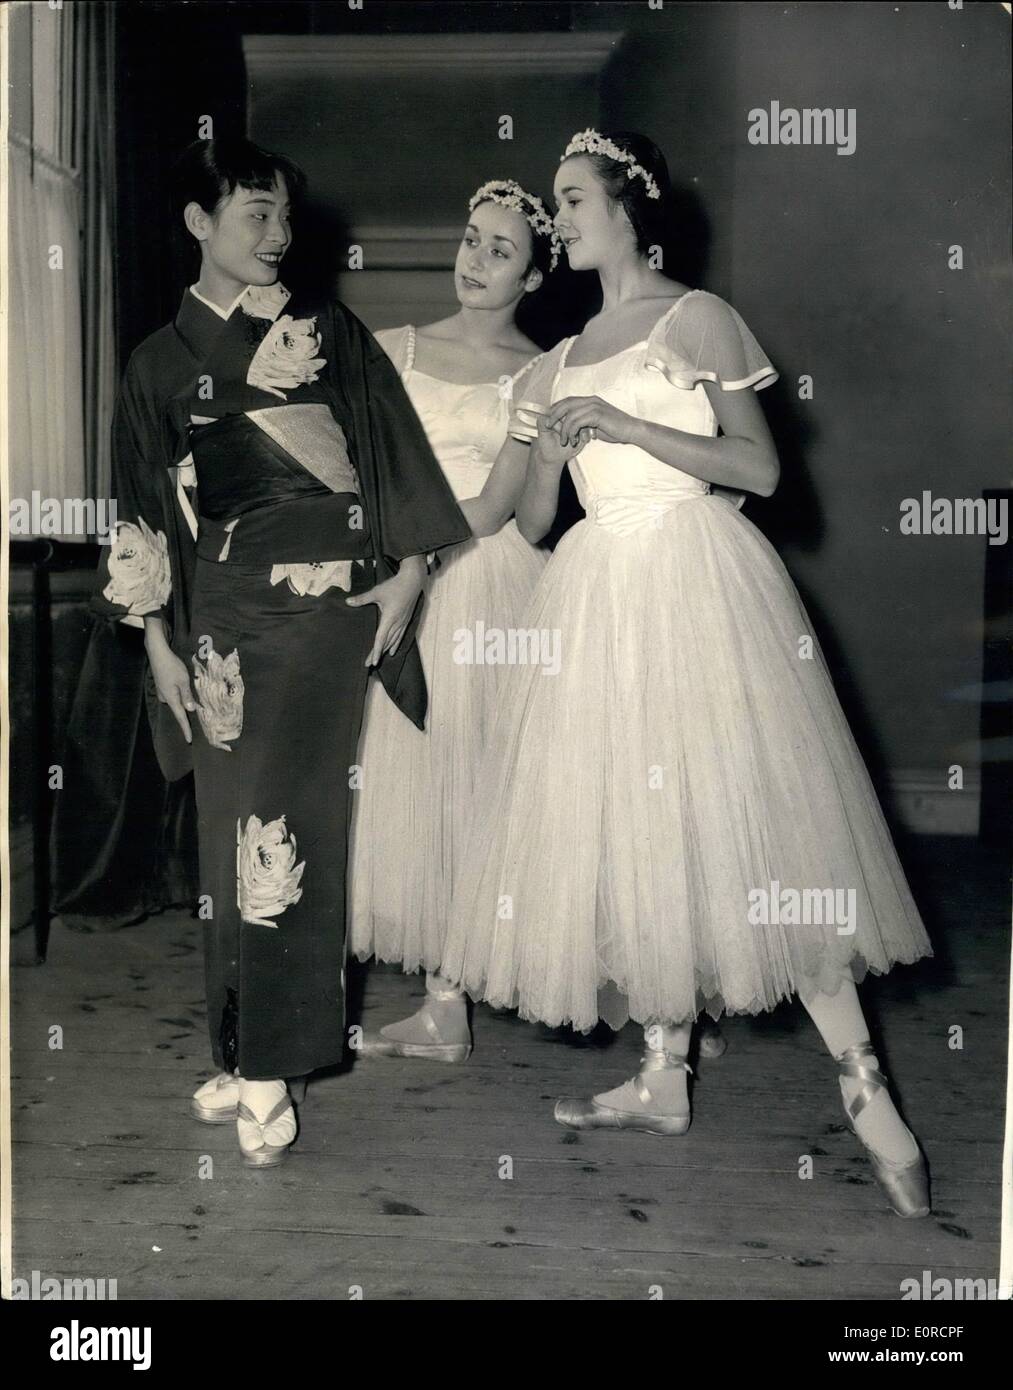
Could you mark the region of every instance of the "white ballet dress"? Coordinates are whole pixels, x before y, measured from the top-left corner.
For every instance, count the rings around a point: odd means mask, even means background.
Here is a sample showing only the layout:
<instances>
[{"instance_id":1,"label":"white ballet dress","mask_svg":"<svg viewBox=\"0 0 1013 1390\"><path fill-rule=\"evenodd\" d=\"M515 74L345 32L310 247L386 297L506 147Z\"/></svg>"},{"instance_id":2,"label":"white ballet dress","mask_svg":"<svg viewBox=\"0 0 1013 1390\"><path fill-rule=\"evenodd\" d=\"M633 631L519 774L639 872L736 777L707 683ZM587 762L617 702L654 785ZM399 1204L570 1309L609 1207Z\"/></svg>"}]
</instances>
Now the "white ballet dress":
<instances>
[{"instance_id":1,"label":"white ballet dress","mask_svg":"<svg viewBox=\"0 0 1013 1390\"><path fill-rule=\"evenodd\" d=\"M510 650L508 636L524 610L549 553L524 541L511 519L498 533L440 551L440 564L428 581L417 640L428 690L426 729L421 732L393 705L375 679L369 683L358 753L359 785L353 792L348 881L349 950L359 958L401 963L406 972L439 969L452 887L470 822L475 774L491 732L495 709ZM414 366L415 330L410 326L375 335L397 367L435 454L457 500L479 495L507 434L512 395L538 357L510 379L473 385L456 384L422 373Z\"/></svg>"},{"instance_id":2,"label":"white ballet dress","mask_svg":"<svg viewBox=\"0 0 1013 1390\"><path fill-rule=\"evenodd\" d=\"M836 697L812 624L778 554L728 497L634 446L590 441L569 465L585 517L563 536L537 583L521 625L559 639L559 667L510 666L476 788L472 828L454 896L441 970L475 997L549 1024L678 1023L705 1011L758 1013L795 994L835 993L843 981L932 954L870 780ZM778 375L738 312L717 295L693 289L665 311L646 340L589 366L568 366L571 338L543 356L517 393L510 433L532 439L536 412L567 396L598 396L632 415L705 437L719 430L703 381L730 391L763 388Z\"/></svg>"}]
</instances>

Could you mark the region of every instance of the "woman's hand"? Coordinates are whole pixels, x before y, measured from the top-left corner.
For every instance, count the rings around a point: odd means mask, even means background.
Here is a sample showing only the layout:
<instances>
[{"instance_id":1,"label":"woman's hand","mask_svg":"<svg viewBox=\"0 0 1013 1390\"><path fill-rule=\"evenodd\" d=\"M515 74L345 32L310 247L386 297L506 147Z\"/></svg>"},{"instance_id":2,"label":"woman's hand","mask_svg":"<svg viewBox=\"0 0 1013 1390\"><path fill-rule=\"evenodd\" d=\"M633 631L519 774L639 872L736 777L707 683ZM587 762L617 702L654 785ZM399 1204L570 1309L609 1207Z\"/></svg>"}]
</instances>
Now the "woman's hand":
<instances>
[{"instance_id":1,"label":"woman's hand","mask_svg":"<svg viewBox=\"0 0 1013 1390\"><path fill-rule=\"evenodd\" d=\"M187 667L172 651L161 629L157 636L153 635L151 627L146 624L145 646L159 702L168 705L187 743L193 742L186 711L194 712L196 708Z\"/></svg>"},{"instance_id":2,"label":"woman's hand","mask_svg":"<svg viewBox=\"0 0 1013 1390\"><path fill-rule=\"evenodd\" d=\"M364 664L368 666L375 666L386 651L395 654L410 621L419 595L422 591L425 574L425 561L423 556L412 556L403 560L397 574L361 594L348 597L346 604L353 607L374 603L379 607L380 615L373 646Z\"/></svg>"},{"instance_id":3,"label":"woman's hand","mask_svg":"<svg viewBox=\"0 0 1013 1390\"><path fill-rule=\"evenodd\" d=\"M608 443L627 444L632 443L639 423L637 419L596 396L565 397L556 403L539 421L540 428L543 423L549 428L557 430L564 444L583 446L589 439L600 439Z\"/></svg>"},{"instance_id":4,"label":"woman's hand","mask_svg":"<svg viewBox=\"0 0 1013 1390\"><path fill-rule=\"evenodd\" d=\"M586 443L588 437L587 433L572 445L560 429L554 428L547 423L549 415L543 414L538 416L538 436L532 445L535 461L551 470L560 471L569 459L579 453Z\"/></svg>"}]
</instances>

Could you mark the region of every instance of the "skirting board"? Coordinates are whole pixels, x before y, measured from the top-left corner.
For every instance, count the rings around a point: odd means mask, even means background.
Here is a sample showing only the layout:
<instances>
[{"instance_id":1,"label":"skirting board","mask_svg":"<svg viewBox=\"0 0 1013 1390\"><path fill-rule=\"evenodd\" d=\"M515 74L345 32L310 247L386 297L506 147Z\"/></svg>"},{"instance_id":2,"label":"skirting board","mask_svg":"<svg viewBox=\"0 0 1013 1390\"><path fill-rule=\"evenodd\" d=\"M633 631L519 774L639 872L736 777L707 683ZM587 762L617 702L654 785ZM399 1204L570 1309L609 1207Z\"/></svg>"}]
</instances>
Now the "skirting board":
<instances>
[{"instance_id":1,"label":"skirting board","mask_svg":"<svg viewBox=\"0 0 1013 1390\"><path fill-rule=\"evenodd\" d=\"M888 784L889 807L897 823L910 832L921 834L976 836L979 832L980 778L976 770L965 770L964 787L958 791L947 788L945 773L938 770L895 769L890 774Z\"/></svg>"}]
</instances>

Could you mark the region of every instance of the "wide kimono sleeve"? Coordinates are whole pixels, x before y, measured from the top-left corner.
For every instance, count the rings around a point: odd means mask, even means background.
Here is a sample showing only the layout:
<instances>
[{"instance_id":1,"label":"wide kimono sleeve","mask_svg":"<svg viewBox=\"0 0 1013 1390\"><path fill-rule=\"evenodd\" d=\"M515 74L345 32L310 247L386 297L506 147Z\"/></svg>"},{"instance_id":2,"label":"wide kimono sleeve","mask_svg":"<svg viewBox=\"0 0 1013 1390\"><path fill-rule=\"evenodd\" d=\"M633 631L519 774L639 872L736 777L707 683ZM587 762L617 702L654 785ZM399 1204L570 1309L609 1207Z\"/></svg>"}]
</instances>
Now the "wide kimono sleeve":
<instances>
[{"instance_id":1,"label":"wide kimono sleeve","mask_svg":"<svg viewBox=\"0 0 1013 1390\"><path fill-rule=\"evenodd\" d=\"M345 424L367 514L379 582L396 573L399 561L471 539L472 532L439 465L394 364L379 343L350 310L334 300L326 317L329 327L328 380ZM423 602L421 595L396 653L386 652L377 664L377 673L392 701L420 728L424 727L427 693L415 636Z\"/></svg>"},{"instance_id":2,"label":"wide kimono sleeve","mask_svg":"<svg viewBox=\"0 0 1013 1390\"><path fill-rule=\"evenodd\" d=\"M657 324L648 341L645 360L645 367L661 372L675 387L692 390L700 382L718 383L723 391L764 388L778 379L778 373L738 312L719 296L702 291L690 293L685 302L679 301Z\"/></svg>"},{"instance_id":3,"label":"wide kimono sleeve","mask_svg":"<svg viewBox=\"0 0 1013 1390\"><path fill-rule=\"evenodd\" d=\"M167 518L167 469L171 460L164 457L164 435L134 355L128 365L114 411L112 438L112 499L115 519L110 541L100 558L99 581L92 603L98 615L142 628L144 615L168 612L173 588L169 544L171 524Z\"/></svg>"},{"instance_id":4,"label":"wide kimono sleeve","mask_svg":"<svg viewBox=\"0 0 1013 1390\"><path fill-rule=\"evenodd\" d=\"M160 614L164 619L171 646L186 661L193 562L193 538L176 494L177 479L167 421L156 390L160 375L158 355L141 356L141 349L130 358L115 407L112 436L112 493L115 521L109 545L103 547L91 607L102 620L143 628L145 616ZM190 751L167 707L158 701L150 671L146 667L144 681L146 701L158 760L166 778L173 781L191 769Z\"/></svg>"},{"instance_id":5,"label":"wide kimono sleeve","mask_svg":"<svg viewBox=\"0 0 1013 1390\"><path fill-rule=\"evenodd\" d=\"M335 384L343 394L353 427L355 464L362 484L376 549L387 559L396 561L470 539L472 534L439 465L394 364L373 335L345 306L335 301L332 310L336 353L329 365Z\"/></svg>"}]
</instances>

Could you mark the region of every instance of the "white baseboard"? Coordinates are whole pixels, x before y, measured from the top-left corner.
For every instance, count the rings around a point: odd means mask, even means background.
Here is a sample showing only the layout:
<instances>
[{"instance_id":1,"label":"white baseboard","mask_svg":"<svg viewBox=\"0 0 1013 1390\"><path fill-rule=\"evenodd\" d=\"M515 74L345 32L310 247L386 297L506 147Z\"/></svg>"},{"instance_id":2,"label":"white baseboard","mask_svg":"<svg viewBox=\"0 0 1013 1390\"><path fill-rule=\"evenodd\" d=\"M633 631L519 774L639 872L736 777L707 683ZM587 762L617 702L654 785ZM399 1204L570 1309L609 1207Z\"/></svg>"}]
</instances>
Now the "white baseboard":
<instances>
[{"instance_id":1,"label":"white baseboard","mask_svg":"<svg viewBox=\"0 0 1013 1390\"><path fill-rule=\"evenodd\" d=\"M977 770L965 770L964 787L958 791L947 788L947 769L895 769L890 774L888 784L889 799L893 813L906 830L920 834L977 836L979 829L980 799L980 778Z\"/></svg>"}]
</instances>

